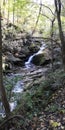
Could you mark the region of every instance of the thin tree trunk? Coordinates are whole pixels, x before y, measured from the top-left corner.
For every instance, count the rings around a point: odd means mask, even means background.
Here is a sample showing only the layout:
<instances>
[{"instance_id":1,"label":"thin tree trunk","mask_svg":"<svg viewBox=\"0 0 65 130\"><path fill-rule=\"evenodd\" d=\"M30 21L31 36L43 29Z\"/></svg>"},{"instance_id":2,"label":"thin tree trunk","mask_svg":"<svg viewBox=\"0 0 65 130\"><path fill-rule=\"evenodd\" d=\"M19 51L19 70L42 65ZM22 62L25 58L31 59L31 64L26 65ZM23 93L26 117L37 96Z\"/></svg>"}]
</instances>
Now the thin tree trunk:
<instances>
[{"instance_id":1,"label":"thin tree trunk","mask_svg":"<svg viewBox=\"0 0 65 130\"><path fill-rule=\"evenodd\" d=\"M8 13L7 24L9 24L9 0L8 1Z\"/></svg>"},{"instance_id":2,"label":"thin tree trunk","mask_svg":"<svg viewBox=\"0 0 65 130\"><path fill-rule=\"evenodd\" d=\"M51 53L52 59L51 60L52 68L52 72L54 70L53 65L54 54L53 49L53 39L52 41L53 37L53 30L55 19L55 14L54 17L52 21L51 22Z\"/></svg>"},{"instance_id":3,"label":"thin tree trunk","mask_svg":"<svg viewBox=\"0 0 65 130\"><path fill-rule=\"evenodd\" d=\"M14 26L14 22L15 12L15 0L13 0L13 24Z\"/></svg>"}]
</instances>

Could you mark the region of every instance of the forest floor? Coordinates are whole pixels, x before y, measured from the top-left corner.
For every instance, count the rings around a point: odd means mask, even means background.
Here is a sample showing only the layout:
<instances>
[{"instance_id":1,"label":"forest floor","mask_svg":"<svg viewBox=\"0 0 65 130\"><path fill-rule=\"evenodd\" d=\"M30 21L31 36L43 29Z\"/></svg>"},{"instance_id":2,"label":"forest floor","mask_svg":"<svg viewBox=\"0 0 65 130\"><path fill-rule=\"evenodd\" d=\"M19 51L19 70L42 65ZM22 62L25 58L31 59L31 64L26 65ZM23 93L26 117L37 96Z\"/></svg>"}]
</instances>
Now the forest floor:
<instances>
[{"instance_id":1,"label":"forest floor","mask_svg":"<svg viewBox=\"0 0 65 130\"><path fill-rule=\"evenodd\" d=\"M31 124L32 124L32 130L65 130L65 88L61 88L61 89L54 93L51 99L52 101L49 102L51 103L48 103L47 107L45 108L46 109L40 112L40 116L37 116L33 117L33 120Z\"/></svg>"},{"instance_id":2,"label":"forest floor","mask_svg":"<svg viewBox=\"0 0 65 130\"><path fill-rule=\"evenodd\" d=\"M26 99L25 97L21 106L20 104L20 108L15 112L19 112L17 113L23 115L23 116L27 122L27 125L25 122L25 129L30 130L65 130L65 88L63 84L64 84L64 75L62 76L60 76L60 81L62 77L62 81L63 83L61 86L59 81L59 84L55 83L52 83L53 77L52 75L52 79L50 79L50 84L49 83L48 78L47 80L42 82L42 85L34 85L32 90L33 94L30 94L28 90L25 95L26 97ZM20 129L22 130L21 126ZM50 86L51 84L51 88Z\"/></svg>"}]
</instances>

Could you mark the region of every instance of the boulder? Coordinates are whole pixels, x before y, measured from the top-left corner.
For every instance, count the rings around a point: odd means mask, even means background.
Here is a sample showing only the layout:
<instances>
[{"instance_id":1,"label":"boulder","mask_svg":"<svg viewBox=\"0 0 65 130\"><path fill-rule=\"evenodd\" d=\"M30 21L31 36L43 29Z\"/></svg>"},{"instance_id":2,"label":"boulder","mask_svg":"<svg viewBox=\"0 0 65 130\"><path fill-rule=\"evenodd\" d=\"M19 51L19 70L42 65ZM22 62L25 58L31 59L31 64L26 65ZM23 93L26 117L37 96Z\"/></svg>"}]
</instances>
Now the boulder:
<instances>
[{"instance_id":1,"label":"boulder","mask_svg":"<svg viewBox=\"0 0 65 130\"><path fill-rule=\"evenodd\" d=\"M44 65L49 63L51 59L50 53L48 49L45 49L45 50L40 53L39 53L35 55L34 56L32 60L32 63L36 65Z\"/></svg>"},{"instance_id":2,"label":"boulder","mask_svg":"<svg viewBox=\"0 0 65 130\"><path fill-rule=\"evenodd\" d=\"M24 65L23 61L19 58L16 58L12 53L8 52L7 51L6 59L5 57L6 62L10 62L12 64L20 66L20 65Z\"/></svg>"},{"instance_id":3,"label":"boulder","mask_svg":"<svg viewBox=\"0 0 65 130\"><path fill-rule=\"evenodd\" d=\"M19 54L23 54L27 56L30 54L30 50L29 50L28 46L23 46L25 47L22 47L20 52L19 53Z\"/></svg>"},{"instance_id":4,"label":"boulder","mask_svg":"<svg viewBox=\"0 0 65 130\"><path fill-rule=\"evenodd\" d=\"M26 55L20 52L21 53L15 53L15 57L18 58L19 58L25 61Z\"/></svg>"},{"instance_id":5,"label":"boulder","mask_svg":"<svg viewBox=\"0 0 65 130\"><path fill-rule=\"evenodd\" d=\"M34 53L38 52L40 47L33 43L29 46L29 49L32 55L33 52Z\"/></svg>"}]
</instances>

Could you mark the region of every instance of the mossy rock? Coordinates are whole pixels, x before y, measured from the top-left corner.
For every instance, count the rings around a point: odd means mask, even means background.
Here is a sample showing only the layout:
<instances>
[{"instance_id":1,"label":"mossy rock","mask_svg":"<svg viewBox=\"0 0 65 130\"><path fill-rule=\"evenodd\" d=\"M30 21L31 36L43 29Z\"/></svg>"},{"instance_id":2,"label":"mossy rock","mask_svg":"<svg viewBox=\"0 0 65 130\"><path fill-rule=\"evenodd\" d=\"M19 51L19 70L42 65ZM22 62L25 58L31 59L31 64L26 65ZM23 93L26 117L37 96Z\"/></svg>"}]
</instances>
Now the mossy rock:
<instances>
[{"instance_id":1,"label":"mossy rock","mask_svg":"<svg viewBox=\"0 0 65 130\"><path fill-rule=\"evenodd\" d=\"M46 49L41 52L41 53L34 55L33 60L32 58L32 63L36 65L45 65L49 63L51 59L51 57L48 49Z\"/></svg>"},{"instance_id":2,"label":"mossy rock","mask_svg":"<svg viewBox=\"0 0 65 130\"><path fill-rule=\"evenodd\" d=\"M38 52L39 50L39 46L35 45L35 43L33 43L29 46L29 50L34 53Z\"/></svg>"},{"instance_id":3,"label":"mossy rock","mask_svg":"<svg viewBox=\"0 0 65 130\"><path fill-rule=\"evenodd\" d=\"M50 61L49 57L48 59L47 59L44 54L45 53L40 53L42 54L35 55L32 60L32 63L36 65L45 65L49 63Z\"/></svg>"},{"instance_id":4,"label":"mossy rock","mask_svg":"<svg viewBox=\"0 0 65 130\"><path fill-rule=\"evenodd\" d=\"M45 62L45 58L43 53L40 54L36 55L35 55L32 60L32 63L36 65L41 65Z\"/></svg>"}]
</instances>

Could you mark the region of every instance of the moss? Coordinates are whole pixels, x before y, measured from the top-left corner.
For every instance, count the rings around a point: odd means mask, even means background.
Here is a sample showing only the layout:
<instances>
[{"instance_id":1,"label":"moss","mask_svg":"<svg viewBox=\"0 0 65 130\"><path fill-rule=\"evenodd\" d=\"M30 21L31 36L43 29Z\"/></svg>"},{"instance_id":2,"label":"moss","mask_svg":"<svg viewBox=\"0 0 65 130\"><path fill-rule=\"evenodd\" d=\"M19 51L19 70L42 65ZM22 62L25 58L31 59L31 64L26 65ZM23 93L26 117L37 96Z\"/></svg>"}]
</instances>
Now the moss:
<instances>
[{"instance_id":1,"label":"moss","mask_svg":"<svg viewBox=\"0 0 65 130\"><path fill-rule=\"evenodd\" d=\"M43 53L42 53L38 55L35 55L32 60L32 62L36 65L41 65L45 62L45 58Z\"/></svg>"}]
</instances>

